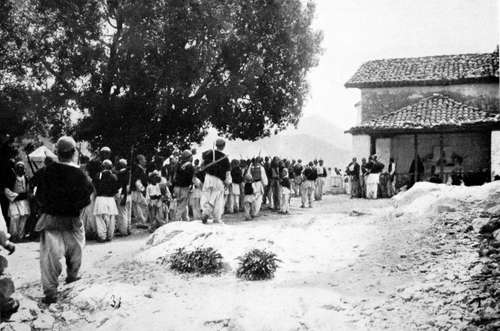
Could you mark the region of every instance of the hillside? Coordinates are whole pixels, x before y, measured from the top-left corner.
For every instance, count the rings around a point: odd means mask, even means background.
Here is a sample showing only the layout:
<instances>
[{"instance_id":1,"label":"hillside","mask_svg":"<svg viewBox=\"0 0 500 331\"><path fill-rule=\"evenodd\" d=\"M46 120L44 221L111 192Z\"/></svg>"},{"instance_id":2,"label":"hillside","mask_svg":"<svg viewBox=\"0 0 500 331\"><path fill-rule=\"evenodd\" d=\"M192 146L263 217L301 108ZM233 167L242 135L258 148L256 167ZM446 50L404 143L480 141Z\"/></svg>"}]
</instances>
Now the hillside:
<instances>
[{"instance_id":1,"label":"hillside","mask_svg":"<svg viewBox=\"0 0 500 331\"><path fill-rule=\"evenodd\" d=\"M325 118L317 115L313 115L302 118L299 123L297 129L291 128L282 133L288 135L306 134L325 141L343 149L351 150L351 135L343 133L346 128L340 128Z\"/></svg>"}]
</instances>

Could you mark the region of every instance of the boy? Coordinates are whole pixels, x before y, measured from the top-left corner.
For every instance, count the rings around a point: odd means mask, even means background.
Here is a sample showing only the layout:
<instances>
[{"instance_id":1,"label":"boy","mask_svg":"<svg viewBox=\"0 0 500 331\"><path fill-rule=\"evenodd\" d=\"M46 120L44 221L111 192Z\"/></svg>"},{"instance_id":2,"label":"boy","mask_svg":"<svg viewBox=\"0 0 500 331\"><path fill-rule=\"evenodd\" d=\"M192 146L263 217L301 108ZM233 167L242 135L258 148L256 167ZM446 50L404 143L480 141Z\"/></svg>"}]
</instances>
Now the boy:
<instances>
[{"instance_id":1,"label":"boy","mask_svg":"<svg viewBox=\"0 0 500 331\"><path fill-rule=\"evenodd\" d=\"M146 188L146 199L148 203L150 230L152 232L165 223L161 216L162 200L162 194L160 186L161 177L156 170L149 174L148 179L148 184Z\"/></svg>"}]
</instances>

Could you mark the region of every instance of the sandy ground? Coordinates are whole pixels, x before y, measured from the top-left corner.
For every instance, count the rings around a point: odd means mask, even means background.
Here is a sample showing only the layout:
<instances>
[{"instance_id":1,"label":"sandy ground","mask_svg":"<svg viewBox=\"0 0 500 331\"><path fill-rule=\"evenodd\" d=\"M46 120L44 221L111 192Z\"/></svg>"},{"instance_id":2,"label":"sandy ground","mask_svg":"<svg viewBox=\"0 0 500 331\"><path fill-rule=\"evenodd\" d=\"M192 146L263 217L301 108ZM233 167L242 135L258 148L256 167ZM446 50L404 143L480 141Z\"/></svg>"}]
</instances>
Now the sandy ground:
<instances>
[{"instance_id":1,"label":"sandy ground","mask_svg":"<svg viewBox=\"0 0 500 331\"><path fill-rule=\"evenodd\" d=\"M344 195L329 195L311 209L299 209L299 199L292 200L292 215L283 216L267 211L257 221L245 222L234 216L227 217L225 225L203 225L198 222L168 224L151 237L147 234L138 234L103 244L89 243L86 248L81 281L69 286L61 286L61 302L48 308L40 304L43 313L55 317L54 329L66 330L342 330L398 330L439 329L433 322L437 308L445 305L446 297L410 304L404 300L405 291L430 281L446 272L443 268L423 271L418 252L428 253L434 265L441 265L441 259L457 268L466 268L475 252L466 250L452 257L429 253L434 243L433 218L400 215L393 200L353 200ZM184 247L213 246L221 252L227 265L226 271L219 276L189 276L177 274L157 262L157 258ZM9 272L13 275L19 294L38 302L42 295L39 283L38 243L19 244L16 252L9 260ZM265 248L275 252L282 262L273 280L252 282L239 280L235 275L236 257L253 247Z\"/></svg>"}]
</instances>

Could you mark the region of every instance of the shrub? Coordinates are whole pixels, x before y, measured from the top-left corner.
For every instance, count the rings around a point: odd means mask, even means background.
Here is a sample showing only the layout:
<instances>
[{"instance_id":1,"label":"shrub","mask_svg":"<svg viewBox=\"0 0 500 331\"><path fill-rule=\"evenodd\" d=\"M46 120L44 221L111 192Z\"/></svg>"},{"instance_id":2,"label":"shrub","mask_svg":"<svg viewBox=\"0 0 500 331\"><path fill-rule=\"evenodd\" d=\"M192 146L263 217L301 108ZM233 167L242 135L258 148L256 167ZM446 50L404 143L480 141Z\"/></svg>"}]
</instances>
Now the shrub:
<instances>
[{"instance_id":1,"label":"shrub","mask_svg":"<svg viewBox=\"0 0 500 331\"><path fill-rule=\"evenodd\" d=\"M223 267L221 253L210 247L208 248L197 248L193 251L189 252L182 248L177 249L176 252L171 255L168 260L171 269L175 270L182 273L188 273L211 274L220 272Z\"/></svg>"},{"instance_id":2,"label":"shrub","mask_svg":"<svg viewBox=\"0 0 500 331\"><path fill-rule=\"evenodd\" d=\"M274 278L274 274L278 267L278 263L281 262L276 256L276 254L269 252L265 250L254 249L238 258L239 262L240 262L236 273L237 277L242 278L248 280L262 280Z\"/></svg>"}]
</instances>

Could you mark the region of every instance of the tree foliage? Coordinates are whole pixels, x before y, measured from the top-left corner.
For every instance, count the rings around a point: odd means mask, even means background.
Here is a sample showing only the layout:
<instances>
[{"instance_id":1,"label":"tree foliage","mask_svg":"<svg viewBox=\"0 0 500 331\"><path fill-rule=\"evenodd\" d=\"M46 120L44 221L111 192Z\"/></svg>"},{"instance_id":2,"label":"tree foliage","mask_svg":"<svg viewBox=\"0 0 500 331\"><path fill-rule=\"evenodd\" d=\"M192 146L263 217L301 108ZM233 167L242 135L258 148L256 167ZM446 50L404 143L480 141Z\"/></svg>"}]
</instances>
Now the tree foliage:
<instances>
[{"instance_id":1,"label":"tree foliage","mask_svg":"<svg viewBox=\"0 0 500 331\"><path fill-rule=\"evenodd\" d=\"M23 87L30 99L36 97L38 109L42 109L48 120L39 119L37 123L56 123L50 127L54 134L68 129L68 115L78 110L83 116L73 129L80 138L87 139L95 146L104 143L123 154L133 145L147 151L167 149L173 145L184 146L192 142L200 142L211 125L228 137L254 140L298 122L307 92L306 73L315 65L320 48L321 34L312 30L311 25L315 7L311 2L304 6L301 0L53 0L26 0L16 4L3 21L15 20L15 29L10 26L13 49L7 51L15 60L6 69Z\"/></svg>"}]
</instances>

